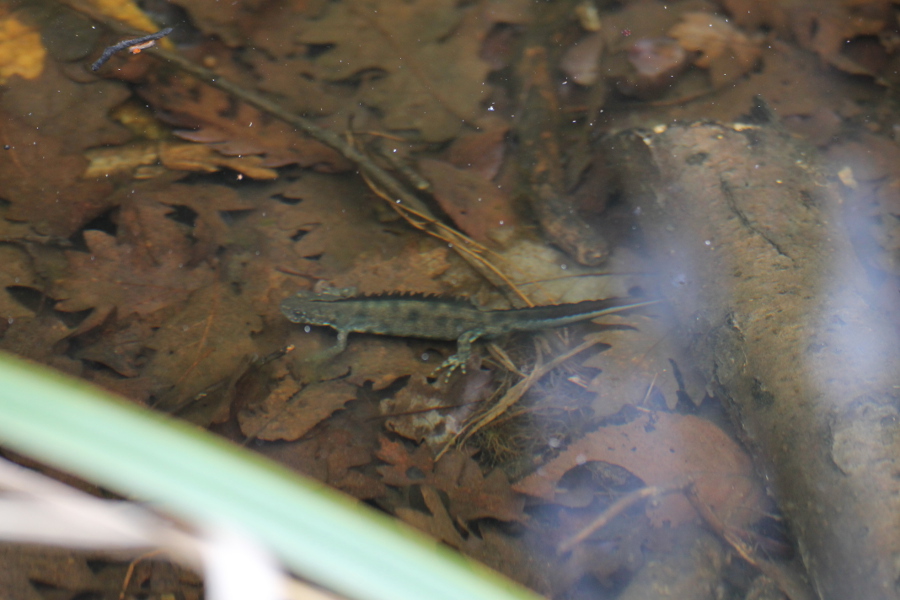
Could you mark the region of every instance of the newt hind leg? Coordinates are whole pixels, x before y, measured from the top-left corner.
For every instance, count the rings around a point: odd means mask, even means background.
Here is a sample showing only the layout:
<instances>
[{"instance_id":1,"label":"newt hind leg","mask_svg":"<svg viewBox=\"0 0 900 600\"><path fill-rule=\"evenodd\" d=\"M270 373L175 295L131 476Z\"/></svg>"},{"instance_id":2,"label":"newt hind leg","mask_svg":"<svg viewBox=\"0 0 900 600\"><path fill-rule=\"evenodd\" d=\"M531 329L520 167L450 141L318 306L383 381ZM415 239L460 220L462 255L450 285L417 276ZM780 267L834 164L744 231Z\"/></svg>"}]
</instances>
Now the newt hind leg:
<instances>
[{"instance_id":1,"label":"newt hind leg","mask_svg":"<svg viewBox=\"0 0 900 600\"><path fill-rule=\"evenodd\" d=\"M432 377L441 378L446 382L457 368L464 374L472 353L472 344L484 333L476 330L463 333L457 340L457 349L456 353L450 356L439 366L432 373Z\"/></svg>"}]
</instances>

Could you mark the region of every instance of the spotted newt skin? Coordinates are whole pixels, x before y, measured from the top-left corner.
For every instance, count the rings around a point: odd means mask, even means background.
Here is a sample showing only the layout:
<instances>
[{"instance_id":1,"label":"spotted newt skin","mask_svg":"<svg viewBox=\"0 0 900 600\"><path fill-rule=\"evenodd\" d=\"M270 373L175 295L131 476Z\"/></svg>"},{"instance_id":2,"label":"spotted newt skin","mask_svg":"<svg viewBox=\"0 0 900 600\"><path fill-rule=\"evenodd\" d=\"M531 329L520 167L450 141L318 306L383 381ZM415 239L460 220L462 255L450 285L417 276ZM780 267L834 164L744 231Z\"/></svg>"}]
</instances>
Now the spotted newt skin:
<instances>
[{"instance_id":1,"label":"spotted newt skin","mask_svg":"<svg viewBox=\"0 0 900 600\"><path fill-rule=\"evenodd\" d=\"M452 299L409 295L356 296L350 290L330 290L323 293L301 292L283 301L280 310L292 322L308 325L333 327L338 333L337 343L326 354L332 357L346 349L348 336L350 332L451 341L457 340L457 352L446 360L438 370L447 369L448 374L458 367L463 371L471 355L471 345L480 338L492 338L514 332L533 331L563 326L609 314L653 304L659 301L615 298L574 303L505 310L481 310L464 301Z\"/></svg>"}]
</instances>

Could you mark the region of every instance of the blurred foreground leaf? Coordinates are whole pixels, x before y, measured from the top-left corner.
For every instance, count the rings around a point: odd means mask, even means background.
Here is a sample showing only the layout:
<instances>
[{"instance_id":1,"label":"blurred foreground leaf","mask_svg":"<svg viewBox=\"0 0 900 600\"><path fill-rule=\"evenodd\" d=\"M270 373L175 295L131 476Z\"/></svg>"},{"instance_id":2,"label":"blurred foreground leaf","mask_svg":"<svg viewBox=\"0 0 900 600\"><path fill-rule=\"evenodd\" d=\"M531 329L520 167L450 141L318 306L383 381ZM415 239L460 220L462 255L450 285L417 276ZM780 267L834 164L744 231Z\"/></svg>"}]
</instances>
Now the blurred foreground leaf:
<instances>
[{"instance_id":1,"label":"blurred foreground leaf","mask_svg":"<svg viewBox=\"0 0 900 600\"><path fill-rule=\"evenodd\" d=\"M155 502L181 517L205 524L224 523L253 536L274 551L296 573L350 598L384 600L457 600L526 600L538 597L478 564L439 547L436 543L342 495L200 430L122 401L86 383L8 355L0 353L0 441L4 445L126 495Z\"/></svg>"}]
</instances>

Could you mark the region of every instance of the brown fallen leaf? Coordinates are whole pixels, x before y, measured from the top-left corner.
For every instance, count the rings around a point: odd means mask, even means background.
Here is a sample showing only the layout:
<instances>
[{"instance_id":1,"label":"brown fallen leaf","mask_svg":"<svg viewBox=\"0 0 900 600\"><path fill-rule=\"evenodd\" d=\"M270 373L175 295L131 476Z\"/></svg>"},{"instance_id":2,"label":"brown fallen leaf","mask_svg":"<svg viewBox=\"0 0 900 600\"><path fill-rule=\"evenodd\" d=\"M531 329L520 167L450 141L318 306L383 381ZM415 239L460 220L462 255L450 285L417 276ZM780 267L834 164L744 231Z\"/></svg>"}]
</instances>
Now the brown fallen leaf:
<instances>
[{"instance_id":1,"label":"brown fallen leaf","mask_svg":"<svg viewBox=\"0 0 900 600\"><path fill-rule=\"evenodd\" d=\"M714 88L720 88L740 78L754 68L761 56L761 49L759 43L753 41L726 20L711 13L703 12L691 12L683 15L682 21L668 31L668 35L676 39L685 50L701 54L693 63L709 71Z\"/></svg>"},{"instance_id":2,"label":"brown fallen leaf","mask_svg":"<svg viewBox=\"0 0 900 600\"><path fill-rule=\"evenodd\" d=\"M847 41L862 36L875 35L894 24L891 0L818 0L812 4L805 0L718 0L734 18L738 25L753 28L768 25L784 37L793 37L802 48L815 52L824 61L838 68L851 73L861 73L859 66L841 53Z\"/></svg>"},{"instance_id":3,"label":"brown fallen leaf","mask_svg":"<svg viewBox=\"0 0 900 600\"><path fill-rule=\"evenodd\" d=\"M430 514L409 508L398 508L395 512L398 517L407 523L467 555L529 587L548 597L552 597L553 583L559 578L559 574L549 570L546 563L539 554L533 551L533 546L516 536L511 536L488 524L479 528L479 535L470 535L464 538L441 499L439 491L428 485L423 485L421 489L424 502Z\"/></svg>"},{"instance_id":4,"label":"brown fallen leaf","mask_svg":"<svg viewBox=\"0 0 900 600\"><path fill-rule=\"evenodd\" d=\"M320 78L338 82L362 79L359 96L360 101L383 112L383 125L388 129L404 131L417 130L425 141L443 141L454 137L465 123L476 123L483 112L481 104L488 92L486 81L490 68L479 56L482 40L492 23L473 7L462 7L454 0L416 0L398 3L392 0L368 0L364 2L330 3L322 18L308 21L297 39L305 44L334 46L313 60Z\"/></svg>"},{"instance_id":5,"label":"brown fallen leaf","mask_svg":"<svg viewBox=\"0 0 900 600\"><path fill-rule=\"evenodd\" d=\"M74 353L74 358L91 361L105 366L123 377L134 378L139 376L145 361L144 353L145 349L144 343L152 334L154 328L157 324L154 319L128 318L109 325L105 325L96 340L81 340L78 348Z\"/></svg>"},{"instance_id":6,"label":"brown fallen leaf","mask_svg":"<svg viewBox=\"0 0 900 600\"><path fill-rule=\"evenodd\" d=\"M108 210L117 203L110 196L112 189L111 183L96 180L84 181L81 177L87 161L80 156L68 153L68 143L56 137L45 136L40 131L14 120L4 120L4 128L0 135L0 141L10 149L0 152L0 181L4 182L3 198L12 203L5 215L11 221L27 222L36 233L61 238L68 238L86 223ZM2 112L4 119L9 113Z\"/></svg>"},{"instance_id":7,"label":"brown fallen leaf","mask_svg":"<svg viewBox=\"0 0 900 600\"><path fill-rule=\"evenodd\" d=\"M138 247L119 243L115 237L101 231L89 230L83 233L89 252L67 251L66 256L70 264L67 275L53 284L52 295L59 300L56 308L69 313L93 308L94 312L77 328L80 333L101 323L115 308L120 318L136 313L145 315L186 300L189 294L212 281L212 271L206 266L191 268L186 266L186 257L174 253L160 258L158 263Z\"/></svg>"},{"instance_id":8,"label":"brown fallen leaf","mask_svg":"<svg viewBox=\"0 0 900 600\"><path fill-rule=\"evenodd\" d=\"M0 349L15 353L19 356L27 358L77 376L82 374L82 366L80 362L60 353L59 349L65 346L65 341L73 331L60 320L49 315L40 315L35 317L25 317L13 319L11 323L7 320L7 326L2 329L3 334L0 338Z\"/></svg>"},{"instance_id":9,"label":"brown fallen leaf","mask_svg":"<svg viewBox=\"0 0 900 600\"><path fill-rule=\"evenodd\" d=\"M141 89L142 96L161 112L160 118L183 129L174 132L180 137L207 145L223 156L232 157L254 155L262 157L258 167L279 167L292 164L328 172L344 171L350 168L350 163L333 149L319 142L298 134L292 127L248 105L238 104L224 92L184 77L172 77L165 80L155 81Z\"/></svg>"},{"instance_id":10,"label":"brown fallen leaf","mask_svg":"<svg viewBox=\"0 0 900 600\"><path fill-rule=\"evenodd\" d=\"M344 381L330 381L312 384L302 388L293 379L287 378L280 382L262 403L244 408L238 414L237 418L242 432L250 437L268 441L282 440L291 441L299 439L319 423L329 417L348 402L355 399L357 394L356 387Z\"/></svg>"},{"instance_id":11,"label":"brown fallen leaf","mask_svg":"<svg viewBox=\"0 0 900 600\"><path fill-rule=\"evenodd\" d=\"M196 171L209 173L218 171L223 168L228 168L252 178L263 180L277 178L278 172L264 166L265 160L262 156L223 156L222 152L214 150L212 146L199 144L175 143L161 143L159 149L160 162L167 168L174 170Z\"/></svg>"},{"instance_id":12,"label":"brown fallen leaf","mask_svg":"<svg viewBox=\"0 0 900 600\"><path fill-rule=\"evenodd\" d=\"M174 199L180 197L184 187L174 184L158 187L149 185L132 187L127 194L128 198L118 210L117 217L116 244L129 249L128 253L133 259L133 266L138 270L132 275L137 276L150 274L145 270L176 260L186 268L193 268L199 263L195 240L192 238L193 228L186 222L187 218L181 214L176 217L176 211L171 206L156 201L166 197L168 191L172 190ZM203 186L198 186L197 192L202 194Z\"/></svg>"},{"instance_id":13,"label":"brown fallen leaf","mask_svg":"<svg viewBox=\"0 0 900 600\"><path fill-rule=\"evenodd\" d=\"M325 423L321 435L316 435L317 447L317 454L326 464L327 474L324 480L329 484L360 499L371 499L384 496L389 491L375 472L365 472L359 468L374 463L375 433L373 429L361 430L361 424L357 421L351 420L343 422L333 420Z\"/></svg>"},{"instance_id":14,"label":"brown fallen leaf","mask_svg":"<svg viewBox=\"0 0 900 600\"><path fill-rule=\"evenodd\" d=\"M5 15L0 20L0 84L6 84L11 77L18 76L27 79L33 79L39 76L43 69L47 51L43 46L40 32L22 21L14 15Z\"/></svg>"},{"instance_id":15,"label":"brown fallen leaf","mask_svg":"<svg viewBox=\"0 0 900 600\"><path fill-rule=\"evenodd\" d=\"M109 181L99 179L87 180L81 178L87 164L81 153L90 146L122 143L131 135L126 129L109 118L108 111L128 97L129 91L122 84L104 81L88 84L75 82L59 64L50 62L37 78L29 80L16 77L8 82L0 96L0 118L4 124L0 137L0 180L4 181L3 197L11 204L4 216L11 220L28 223L36 233L67 239L83 225L113 207L117 201L110 199L112 187Z\"/></svg>"},{"instance_id":16,"label":"brown fallen leaf","mask_svg":"<svg viewBox=\"0 0 900 600\"><path fill-rule=\"evenodd\" d=\"M140 376L154 384L153 393L157 406L164 410L175 411L217 386L230 380L236 373L244 369L248 357L260 353L253 336L262 329L262 321L251 305L227 283L216 282L194 292L185 306L175 315L164 323L145 343L153 355Z\"/></svg>"},{"instance_id":17,"label":"brown fallen leaf","mask_svg":"<svg viewBox=\"0 0 900 600\"><path fill-rule=\"evenodd\" d=\"M93 148L86 151L83 156L89 161L83 175L86 180L101 177L112 177L123 174L139 179L145 179L162 174L166 172L158 167L159 158L158 143L153 140L114 147Z\"/></svg>"},{"instance_id":18,"label":"brown fallen leaf","mask_svg":"<svg viewBox=\"0 0 900 600\"><path fill-rule=\"evenodd\" d=\"M385 238L392 237L379 229L371 227L375 212L374 204L369 201L364 184L357 180L306 172L301 177L280 183L267 192L267 198L250 217L250 225L258 231L255 249L281 266L293 272L314 275L319 279L342 271L364 252L378 247ZM293 286L299 287L296 279Z\"/></svg>"},{"instance_id":19,"label":"brown fallen leaf","mask_svg":"<svg viewBox=\"0 0 900 600\"><path fill-rule=\"evenodd\" d=\"M8 123L15 122L25 127L24 132L14 129L9 132L11 138L3 140L3 145L22 142L16 137L22 137L28 144L34 139L52 140L54 146L47 147L45 143L40 143L41 154L36 154L32 162L27 163L32 168L42 166L49 171L40 175L50 177L55 174L49 168L55 168L55 153L78 156L87 148L126 143L133 135L128 129L110 117L111 113L131 96L130 90L122 82L97 80L86 83L71 75L64 65L49 61L40 76L32 80L14 79L8 83L0 100L0 108L3 112L4 132ZM62 144L61 151L48 152L58 143Z\"/></svg>"},{"instance_id":20,"label":"brown fallen leaf","mask_svg":"<svg viewBox=\"0 0 900 600\"><path fill-rule=\"evenodd\" d=\"M0 271L0 321L6 321L9 325L14 319L34 316L35 312L21 303L11 294L11 290L18 288L38 289L42 286L38 282L34 272L33 261L26 251L16 246L3 244L0 248L0 265L4 265Z\"/></svg>"},{"instance_id":21,"label":"brown fallen leaf","mask_svg":"<svg viewBox=\"0 0 900 600\"><path fill-rule=\"evenodd\" d=\"M447 151L447 161L457 167L477 174L487 181L493 180L498 174L503 164L507 147L506 140L509 130L509 124L503 121L489 122L477 132L464 133L454 139Z\"/></svg>"},{"instance_id":22,"label":"brown fallen leaf","mask_svg":"<svg viewBox=\"0 0 900 600\"><path fill-rule=\"evenodd\" d=\"M608 316L604 321L614 326L593 335L608 347L583 362L582 367L598 369L602 372L593 378L586 387L597 395L591 404L596 416L602 418L616 413L627 404L640 404L651 393L661 394L668 408L674 409L681 393L697 404L706 394L703 383L687 364L672 364L684 354L674 347L671 332L662 331L658 320L643 314L636 313L626 317Z\"/></svg>"},{"instance_id":23,"label":"brown fallen leaf","mask_svg":"<svg viewBox=\"0 0 900 600\"><path fill-rule=\"evenodd\" d=\"M430 159L421 159L418 164L422 175L432 184L434 196L442 208L462 231L477 241L482 242L502 240L512 234L515 225L518 220L512 206L512 201L505 189L473 172L458 168L446 162Z\"/></svg>"},{"instance_id":24,"label":"brown fallen leaf","mask_svg":"<svg viewBox=\"0 0 900 600\"><path fill-rule=\"evenodd\" d=\"M224 215L230 213L254 210L256 206L253 202L241 196L234 188L211 184L189 184L174 183L158 186L147 186L135 188L128 202L120 209L119 222L121 229L120 238L138 245L142 243L145 249L155 245L157 252L172 254L175 250L193 266L204 260L211 260L218 249L233 242L234 233ZM153 212L155 217L141 218L141 211ZM163 257L155 257L156 262L162 261ZM165 235L165 240L158 239Z\"/></svg>"},{"instance_id":25,"label":"brown fallen leaf","mask_svg":"<svg viewBox=\"0 0 900 600\"><path fill-rule=\"evenodd\" d=\"M0 547L0 559L6 567L0 577L0 594L8 598L17 598L25 600L39 600L43 595L40 589L46 586L68 591L67 595L86 590L102 589L101 581L106 578L90 567L87 553L74 550L43 547L30 547L23 544L3 543Z\"/></svg>"},{"instance_id":26,"label":"brown fallen leaf","mask_svg":"<svg viewBox=\"0 0 900 600\"><path fill-rule=\"evenodd\" d=\"M361 254L350 269L329 280L332 287L341 288L353 287L361 294L367 295L397 293L411 293L441 295L448 295L452 289L441 278L451 267L450 259L451 251L446 246L430 239L414 241L387 256L370 252Z\"/></svg>"},{"instance_id":27,"label":"brown fallen leaf","mask_svg":"<svg viewBox=\"0 0 900 600\"><path fill-rule=\"evenodd\" d=\"M667 488L693 483L700 500L706 504L726 523L735 527L744 527L758 520L765 513L765 490L756 478L750 457L718 427L706 419L661 412L645 412L627 424L603 427L572 444L556 458L513 486L514 491L552 501L560 478L569 470L590 461L604 461L624 468L643 480L645 484ZM647 511L654 525L675 527L698 516L683 494L670 494L660 498L658 504L648 507Z\"/></svg>"},{"instance_id":28,"label":"brown fallen leaf","mask_svg":"<svg viewBox=\"0 0 900 600\"><path fill-rule=\"evenodd\" d=\"M326 420L310 434L296 441L257 445L256 451L294 470L323 482L361 500L381 498L390 492L373 471L370 475L367 469L360 469L373 461L373 445L367 434L360 435L359 421L341 422L340 418Z\"/></svg>"},{"instance_id":29,"label":"brown fallen leaf","mask_svg":"<svg viewBox=\"0 0 900 600\"><path fill-rule=\"evenodd\" d=\"M429 485L445 493L448 497L450 514L463 523L482 518L524 522L527 518L524 512L524 499L513 493L506 476L500 469L495 469L485 478L478 464L463 452L456 450L449 451L435 464L431 450L423 444L410 454L404 443L381 438L381 446L376 456L389 464L378 468L385 484L393 486Z\"/></svg>"}]
</instances>

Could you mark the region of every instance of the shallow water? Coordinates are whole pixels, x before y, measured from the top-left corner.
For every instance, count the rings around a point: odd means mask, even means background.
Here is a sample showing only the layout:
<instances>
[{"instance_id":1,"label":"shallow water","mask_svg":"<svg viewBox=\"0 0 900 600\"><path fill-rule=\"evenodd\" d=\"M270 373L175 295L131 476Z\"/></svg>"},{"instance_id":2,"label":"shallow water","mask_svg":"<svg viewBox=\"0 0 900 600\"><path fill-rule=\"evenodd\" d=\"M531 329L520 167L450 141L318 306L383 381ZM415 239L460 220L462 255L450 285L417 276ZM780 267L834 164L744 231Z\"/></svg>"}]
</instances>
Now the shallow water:
<instances>
[{"instance_id":1,"label":"shallow water","mask_svg":"<svg viewBox=\"0 0 900 600\"><path fill-rule=\"evenodd\" d=\"M175 28L157 49L117 54L95 74L89 68L106 46L137 36L69 3L15 2L4 23L15 51L1 66L0 251L3 255L0 347L98 383L136 402L188 419L388 512L546 595L564 598L696 597L893 598L898 594L896 511L897 329L900 151L896 142L896 9L888 2L574 2L342 2L236 3L223 13L189 1L148 5L144 29ZM429 295L457 296L482 309L507 310L608 298L661 302L563 328L475 335L474 360L447 379L434 371L456 348L429 318ZM319 327L286 321L278 305L296 292L331 288L389 297ZM347 350L329 355L335 328L350 334ZM391 322L416 313L416 336Z\"/></svg>"}]
</instances>

